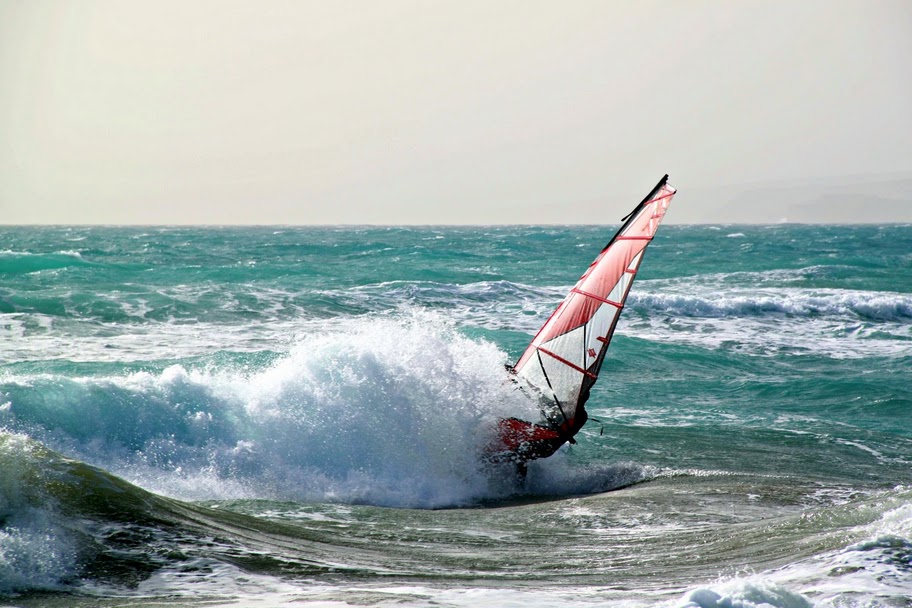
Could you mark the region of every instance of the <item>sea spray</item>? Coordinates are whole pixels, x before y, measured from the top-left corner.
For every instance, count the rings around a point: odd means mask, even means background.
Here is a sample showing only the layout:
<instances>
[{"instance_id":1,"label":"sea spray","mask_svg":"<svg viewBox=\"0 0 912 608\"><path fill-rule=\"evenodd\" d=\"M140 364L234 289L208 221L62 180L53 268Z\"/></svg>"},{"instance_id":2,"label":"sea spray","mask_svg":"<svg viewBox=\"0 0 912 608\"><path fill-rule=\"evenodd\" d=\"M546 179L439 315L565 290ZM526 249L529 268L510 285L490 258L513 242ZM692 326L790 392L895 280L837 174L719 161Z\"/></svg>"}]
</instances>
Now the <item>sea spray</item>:
<instances>
[{"instance_id":1,"label":"sea spray","mask_svg":"<svg viewBox=\"0 0 912 608\"><path fill-rule=\"evenodd\" d=\"M462 337L437 314L416 311L404 317L383 316L349 321L335 330L302 336L288 354L263 368L171 365L159 373L137 372L122 376L71 378L43 375L8 379L1 388L10 405L0 415L5 423L30 429L36 438L159 492L192 499L255 497L290 500L334 500L405 506L439 506L465 503L489 495L488 482L478 459L497 415L520 414L537 419L537 408L508 382L504 368L505 354L491 343Z\"/></svg>"}]
</instances>

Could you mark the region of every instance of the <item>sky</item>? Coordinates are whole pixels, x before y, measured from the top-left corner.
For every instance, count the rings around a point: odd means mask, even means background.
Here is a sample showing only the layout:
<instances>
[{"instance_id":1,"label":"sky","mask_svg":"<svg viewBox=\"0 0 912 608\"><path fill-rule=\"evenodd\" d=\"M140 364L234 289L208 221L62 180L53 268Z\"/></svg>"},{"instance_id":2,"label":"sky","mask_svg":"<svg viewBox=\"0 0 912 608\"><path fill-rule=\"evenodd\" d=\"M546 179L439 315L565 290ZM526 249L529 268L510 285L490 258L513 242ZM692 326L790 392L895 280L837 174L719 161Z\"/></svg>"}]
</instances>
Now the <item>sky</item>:
<instances>
[{"instance_id":1,"label":"sky","mask_svg":"<svg viewBox=\"0 0 912 608\"><path fill-rule=\"evenodd\" d=\"M0 0L0 224L463 224L616 223L667 172L679 192L667 221L682 223L811 221L826 222L912 222L912 1L764 1L400 0L276 1L199 0L111 1Z\"/></svg>"}]
</instances>

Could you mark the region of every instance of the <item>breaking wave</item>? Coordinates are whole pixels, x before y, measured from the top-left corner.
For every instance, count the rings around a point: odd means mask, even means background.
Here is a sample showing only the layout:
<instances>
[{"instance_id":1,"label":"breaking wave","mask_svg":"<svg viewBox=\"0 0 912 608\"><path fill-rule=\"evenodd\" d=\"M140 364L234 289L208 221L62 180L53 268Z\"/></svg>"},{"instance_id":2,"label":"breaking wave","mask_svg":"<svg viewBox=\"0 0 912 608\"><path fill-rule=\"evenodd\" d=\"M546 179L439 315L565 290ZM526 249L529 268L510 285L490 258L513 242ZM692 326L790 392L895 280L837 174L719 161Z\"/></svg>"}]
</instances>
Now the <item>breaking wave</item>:
<instances>
[{"instance_id":1,"label":"breaking wave","mask_svg":"<svg viewBox=\"0 0 912 608\"><path fill-rule=\"evenodd\" d=\"M630 295L629 306L644 313L656 313L695 317L756 317L783 316L812 318L835 317L872 322L885 322L912 323L912 295L899 293L837 290L817 290L785 288L765 291L738 289L730 289L725 293L690 293L650 293L645 289Z\"/></svg>"},{"instance_id":2,"label":"breaking wave","mask_svg":"<svg viewBox=\"0 0 912 608\"><path fill-rule=\"evenodd\" d=\"M50 374L8 375L0 381L0 424L23 432L64 453L73 454L157 493L191 499L254 498L333 501L420 507L450 506L508 494L517 490L486 475L477 459L498 416L523 415L537 419L537 408L504 380L505 353L489 342L468 339L449 327L440 328L442 319L417 311L410 316L347 320L334 330L302 336L287 354L266 365L242 364L195 366L172 365L160 371L141 371L120 376L67 378ZM535 490L544 493L602 490L613 485L627 485L630 472L593 470L568 480L543 481Z\"/></svg>"},{"instance_id":3,"label":"breaking wave","mask_svg":"<svg viewBox=\"0 0 912 608\"><path fill-rule=\"evenodd\" d=\"M2 250L0 254L0 273L15 274L20 274L53 269L63 268L76 265L87 265L80 252L68 250L46 253L36 253L8 250Z\"/></svg>"}]
</instances>

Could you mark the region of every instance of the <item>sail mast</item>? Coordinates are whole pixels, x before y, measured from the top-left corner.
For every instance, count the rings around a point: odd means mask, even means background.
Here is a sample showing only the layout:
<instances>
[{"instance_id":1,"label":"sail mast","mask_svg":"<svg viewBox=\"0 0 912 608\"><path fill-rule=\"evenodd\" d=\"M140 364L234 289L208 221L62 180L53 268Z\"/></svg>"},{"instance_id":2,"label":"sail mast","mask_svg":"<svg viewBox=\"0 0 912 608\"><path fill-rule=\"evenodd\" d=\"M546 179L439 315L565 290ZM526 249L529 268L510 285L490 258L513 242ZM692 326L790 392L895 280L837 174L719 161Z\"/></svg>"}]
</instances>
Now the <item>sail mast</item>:
<instances>
[{"instance_id":1,"label":"sail mast","mask_svg":"<svg viewBox=\"0 0 912 608\"><path fill-rule=\"evenodd\" d=\"M540 329L514 367L515 374L539 391L547 402L553 401L566 422L572 421L596 380L625 302L646 248L652 240L676 190L666 182L669 175L665 175L639 204L622 221L622 225Z\"/></svg>"}]
</instances>

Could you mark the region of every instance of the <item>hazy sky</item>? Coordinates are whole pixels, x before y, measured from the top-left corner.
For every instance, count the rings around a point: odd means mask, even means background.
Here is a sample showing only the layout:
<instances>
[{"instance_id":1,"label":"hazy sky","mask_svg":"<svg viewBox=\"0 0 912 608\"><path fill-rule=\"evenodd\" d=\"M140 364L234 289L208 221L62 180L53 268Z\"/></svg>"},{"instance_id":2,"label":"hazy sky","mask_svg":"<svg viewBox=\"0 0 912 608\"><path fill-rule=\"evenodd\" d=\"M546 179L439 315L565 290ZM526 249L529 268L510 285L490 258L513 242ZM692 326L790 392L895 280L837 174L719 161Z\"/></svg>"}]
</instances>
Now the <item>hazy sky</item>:
<instances>
[{"instance_id":1,"label":"hazy sky","mask_svg":"<svg viewBox=\"0 0 912 608\"><path fill-rule=\"evenodd\" d=\"M0 0L0 223L264 223L615 223L666 171L681 192L667 218L674 222L760 221L815 217L822 221L862 221L876 207L881 221L912 221L912 81L912 1L757 1L399 1L86 1Z\"/></svg>"}]
</instances>

